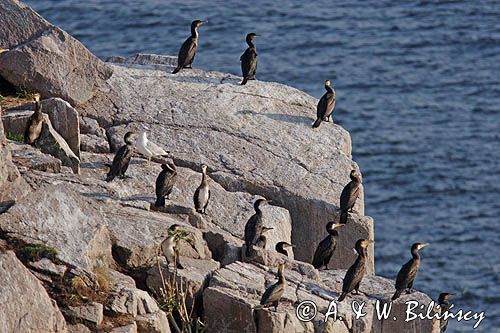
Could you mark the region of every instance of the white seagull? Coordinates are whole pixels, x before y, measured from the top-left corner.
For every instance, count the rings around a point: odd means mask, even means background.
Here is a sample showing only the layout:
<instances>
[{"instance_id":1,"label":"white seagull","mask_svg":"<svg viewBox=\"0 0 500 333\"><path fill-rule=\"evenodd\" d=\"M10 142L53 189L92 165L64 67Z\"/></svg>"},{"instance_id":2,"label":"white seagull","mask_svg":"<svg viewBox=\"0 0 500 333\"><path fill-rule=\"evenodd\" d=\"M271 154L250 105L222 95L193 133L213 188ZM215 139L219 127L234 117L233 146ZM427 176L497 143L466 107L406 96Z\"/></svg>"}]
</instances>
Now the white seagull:
<instances>
[{"instance_id":1,"label":"white seagull","mask_svg":"<svg viewBox=\"0 0 500 333\"><path fill-rule=\"evenodd\" d=\"M137 151L139 152L146 157L148 161L148 165L150 165L151 158L157 156L163 156L168 154L165 150L153 142L152 142L148 140L146 135L146 131L143 130L140 134L139 137L136 142Z\"/></svg>"}]
</instances>

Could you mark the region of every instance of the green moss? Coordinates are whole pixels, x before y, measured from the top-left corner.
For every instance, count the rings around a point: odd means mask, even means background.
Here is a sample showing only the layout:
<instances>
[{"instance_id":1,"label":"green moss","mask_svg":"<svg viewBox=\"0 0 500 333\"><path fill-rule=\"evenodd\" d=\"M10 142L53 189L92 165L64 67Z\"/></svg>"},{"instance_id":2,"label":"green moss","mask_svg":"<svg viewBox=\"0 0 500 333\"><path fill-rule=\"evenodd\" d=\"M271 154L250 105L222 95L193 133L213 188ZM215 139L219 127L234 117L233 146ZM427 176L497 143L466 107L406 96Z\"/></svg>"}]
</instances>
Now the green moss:
<instances>
[{"instance_id":1,"label":"green moss","mask_svg":"<svg viewBox=\"0 0 500 333\"><path fill-rule=\"evenodd\" d=\"M56 258L58 253L56 249L42 244L28 244L21 249L22 254L27 260L34 261L40 260L42 258L47 258L52 260Z\"/></svg>"},{"instance_id":2,"label":"green moss","mask_svg":"<svg viewBox=\"0 0 500 333\"><path fill-rule=\"evenodd\" d=\"M24 135L20 134L16 134L8 133L6 137L8 140L20 142L24 142Z\"/></svg>"}]
</instances>

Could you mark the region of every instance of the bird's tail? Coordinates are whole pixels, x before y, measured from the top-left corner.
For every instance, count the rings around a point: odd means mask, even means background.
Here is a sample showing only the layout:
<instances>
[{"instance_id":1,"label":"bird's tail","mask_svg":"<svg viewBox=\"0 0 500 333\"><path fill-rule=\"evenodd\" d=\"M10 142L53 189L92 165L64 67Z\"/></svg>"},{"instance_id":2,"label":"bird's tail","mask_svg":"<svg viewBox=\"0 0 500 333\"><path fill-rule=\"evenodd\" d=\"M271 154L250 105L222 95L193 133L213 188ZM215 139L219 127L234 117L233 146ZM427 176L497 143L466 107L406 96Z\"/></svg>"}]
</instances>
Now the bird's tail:
<instances>
[{"instance_id":1,"label":"bird's tail","mask_svg":"<svg viewBox=\"0 0 500 333\"><path fill-rule=\"evenodd\" d=\"M400 296L402 292L402 290L396 290L396 291L392 297L391 299L394 301L395 300L400 297Z\"/></svg>"},{"instance_id":2,"label":"bird's tail","mask_svg":"<svg viewBox=\"0 0 500 333\"><path fill-rule=\"evenodd\" d=\"M346 211L342 211L340 214L340 219L339 223L342 224L347 224L348 216L348 212Z\"/></svg>"},{"instance_id":3,"label":"bird's tail","mask_svg":"<svg viewBox=\"0 0 500 333\"><path fill-rule=\"evenodd\" d=\"M319 127L320 123L321 125L322 120L321 118L317 118L313 125L312 124L312 128L316 128Z\"/></svg>"},{"instance_id":4,"label":"bird's tail","mask_svg":"<svg viewBox=\"0 0 500 333\"><path fill-rule=\"evenodd\" d=\"M177 66L172 73L173 74L175 74L179 72L181 68L181 66Z\"/></svg>"},{"instance_id":5,"label":"bird's tail","mask_svg":"<svg viewBox=\"0 0 500 333\"><path fill-rule=\"evenodd\" d=\"M245 78L244 76L242 83L241 81L241 85L245 85L248 81L249 77L247 75Z\"/></svg>"},{"instance_id":6,"label":"bird's tail","mask_svg":"<svg viewBox=\"0 0 500 333\"><path fill-rule=\"evenodd\" d=\"M176 264L177 269L184 269L184 268L180 262L177 262L177 266Z\"/></svg>"},{"instance_id":7,"label":"bird's tail","mask_svg":"<svg viewBox=\"0 0 500 333\"><path fill-rule=\"evenodd\" d=\"M160 196L158 197L157 198L157 199L155 203L155 207L164 207L165 205L165 198L164 196Z\"/></svg>"},{"instance_id":8,"label":"bird's tail","mask_svg":"<svg viewBox=\"0 0 500 333\"><path fill-rule=\"evenodd\" d=\"M345 298L347 296L347 292L342 292L342 293L338 299L337 302L342 302Z\"/></svg>"}]
</instances>

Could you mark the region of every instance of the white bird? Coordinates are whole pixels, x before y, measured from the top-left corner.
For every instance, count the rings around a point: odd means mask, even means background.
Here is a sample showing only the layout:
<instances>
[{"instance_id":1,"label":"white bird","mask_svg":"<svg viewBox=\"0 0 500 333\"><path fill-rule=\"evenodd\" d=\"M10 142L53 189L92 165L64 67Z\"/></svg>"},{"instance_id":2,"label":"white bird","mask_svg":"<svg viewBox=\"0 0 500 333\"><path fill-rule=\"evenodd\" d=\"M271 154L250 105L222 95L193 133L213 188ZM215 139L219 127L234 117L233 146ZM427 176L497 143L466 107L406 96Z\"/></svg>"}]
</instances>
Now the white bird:
<instances>
[{"instance_id":1,"label":"white bird","mask_svg":"<svg viewBox=\"0 0 500 333\"><path fill-rule=\"evenodd\" d=\"M168 154L165 150L156 144L148 140L146 135L146 131L143 130L140 134L139 137L136 142L137 151L146 157L148 161L148 165L150 165L151 158L157 156L163 156Z\"/></svg>"}]
</instances>

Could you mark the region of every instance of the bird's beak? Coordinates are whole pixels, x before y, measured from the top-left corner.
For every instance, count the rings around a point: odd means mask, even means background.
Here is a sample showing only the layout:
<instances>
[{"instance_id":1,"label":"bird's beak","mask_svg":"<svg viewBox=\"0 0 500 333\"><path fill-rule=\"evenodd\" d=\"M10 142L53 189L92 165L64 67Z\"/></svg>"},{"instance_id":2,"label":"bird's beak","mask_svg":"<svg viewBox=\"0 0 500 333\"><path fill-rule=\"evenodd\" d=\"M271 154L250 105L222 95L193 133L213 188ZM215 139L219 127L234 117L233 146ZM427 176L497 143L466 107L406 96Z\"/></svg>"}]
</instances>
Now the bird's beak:
<instances>
[{"instance_id":1,"label":"bird's beak","mask_svg":"<svg viewBox=\"0 0 500 333\"><path fill-rule=\"evenodd\" d=\"M336 224L334 225L334 229L337 228L345 226L345 224L341 223L343 224Z\"/></svg>"},{"instance_id":2,"label":"bird's beak","mask_svg":"<svg viewBox=\"0 0 500 333\"><path fill-rule=\"evenodd\" d=\"M430 243L426 243L422 245L421 244L421 248L424 248L428 246L429 244Z\"/></svg>"},{"instance_id":3,"label":"bird's beak","mask_svg":"<svg viewBox=\"0 0 500 333\"><path fill-rule=\"evenodd\" d=\"M374 242L374 240L368 240L369 245L370 244L373 244Z\"/></svg>"},{"instance_id":4,"label":"bird's beak","mask_svg":"<svg viewBox=\"0 0 500 333\"><path fill-rule=\"evenodd\" d=\"M208 23L208 20L206 20L201 22L200 21L200 26Z\"/></svg>"}]
</instances>

